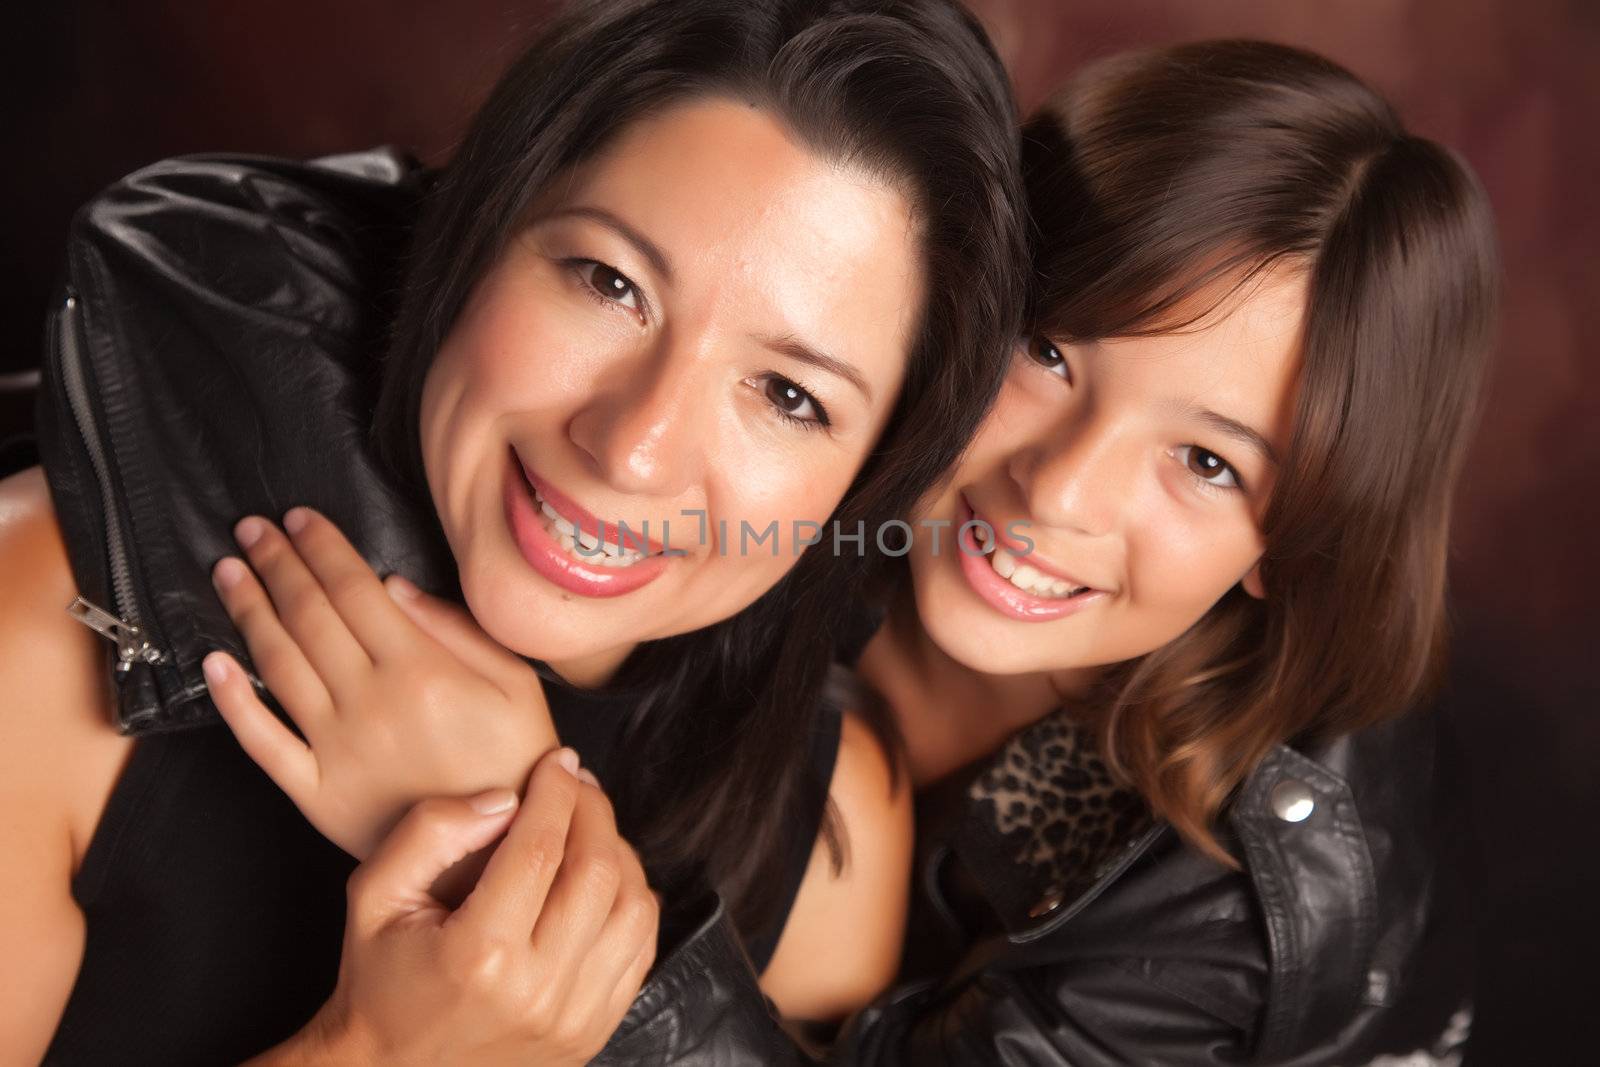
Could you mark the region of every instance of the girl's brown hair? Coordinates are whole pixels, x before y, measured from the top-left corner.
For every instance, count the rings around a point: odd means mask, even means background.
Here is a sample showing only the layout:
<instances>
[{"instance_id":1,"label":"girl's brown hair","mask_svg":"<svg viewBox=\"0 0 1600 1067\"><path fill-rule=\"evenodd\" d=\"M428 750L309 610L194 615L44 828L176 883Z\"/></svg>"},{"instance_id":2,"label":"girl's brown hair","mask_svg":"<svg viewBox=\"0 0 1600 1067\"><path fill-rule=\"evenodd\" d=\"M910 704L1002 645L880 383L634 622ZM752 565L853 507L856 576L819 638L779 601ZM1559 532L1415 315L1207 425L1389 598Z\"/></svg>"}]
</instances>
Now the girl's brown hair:
<instances>
[{"instance_id":1,"label":"girl's brown hair","mask_svg":"<svg viewBox=\"0 0 1600 1067\"><path fill-rule=\"evenodd\" d=\"M1309 291L1293 439L1263 521L1265 600L1234 589L1182 637L1109 673L1111 697L1100 728L1107 760L1193 845L1232 864L1211 830L1219 808L1262 758L1281 742L1353 731L1414 708L1436 686L1446 646L1445 582L1451 498L1475 414L1495 317L1499 270L1487 198L1465 164L1450 151L1406 132L1388 103L1347 71L1312 53L1262 42L1218 41L1126 54L1092 65L1041 109L1024 129L1024 172L1035 220L1033 320L1040 334L1078 341L1164 332L1194 324L1216 304L1195 313L1195 300L1221 282L1230 293L1280 262L1306 271Z\"/></svg>"}]
</instances>

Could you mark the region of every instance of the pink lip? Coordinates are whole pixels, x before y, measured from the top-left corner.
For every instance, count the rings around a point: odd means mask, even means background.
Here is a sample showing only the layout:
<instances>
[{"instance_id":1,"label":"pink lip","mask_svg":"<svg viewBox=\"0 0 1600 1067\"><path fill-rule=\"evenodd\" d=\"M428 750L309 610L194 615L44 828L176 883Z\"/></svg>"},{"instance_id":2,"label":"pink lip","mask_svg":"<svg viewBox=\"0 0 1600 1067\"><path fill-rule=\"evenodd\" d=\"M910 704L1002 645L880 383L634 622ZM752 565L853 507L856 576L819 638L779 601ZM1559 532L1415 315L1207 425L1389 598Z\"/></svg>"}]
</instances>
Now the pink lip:
<instances>
[{"instance_id":1,"label":"pink lip","mask_svg":"<svg viewBox=\"0 0 1600 1067\"><path fill-rule=\"evenodd\" d=\"M1024 592L995 572L986 555L980 553L972 531L961 532L958 553L961 569L969 585L979 597L1002 614L1019 621L1036 622L1052 621L1075 613L1106 596L1102 590L1093 590L1068 598L1045 598ZM960 500L959 528L975 518L975 513L963 495ZM1080 585L1084 584L1049 567L1049 573ZM1032 565L1039 569L1033 553L1027 553L1027 560ZM1019 548L1011 542L1004 541L1008 547Z\"/></svg>"},{"instance_id":2,"label":"pink lip","mask_svg":"<svg viewBox=\"0 0 1600 1067\"><path fill-rule=\"evenodd\" d=\"M531 471L520 460L513 448L513 456L530 485L566 520L573 523L579 530L595 535L605 544L617 545L651 554L658 554L665 550L660 542L644 536L643 522L638 530L630 526L624 531L621 526L600 519Z\"/></svg>"},{"instance_id":3,"label":"pink lip","mask_svg":"<svg viewBox=\"0 0 1600 1067\"><path fill-rule=\"evenodd\" d=\"M588 565L565 552L548 530L530 489L529 478L515 452L511 450L504 477L503 503L507 521L521 554L533 569L557 586L580 595L599 598L620 596L638 589L660 576L670 562L670 557L656 555L625 567L615 568ZM583 530L607 526L579 507L568 510L571 501L550 491L541 481L538 490L562 516L574 515L581 518ZM611 527L609 536L616 537L616 528Z\"/></svg>"},{"instance_id":4,"label":"pink lip","mask_svg":"<svg viewBox=\"0 0 1600 1067\"><path fill-rule=\"evenodd\" d=\"M1025 558L1027 563L1040 571L1067 582L1074 588L1089 587L1090 583L1083 581L1040 556L1036 549L1026 547L1008 535L1007 531L992 523L990 524L998 541L1014 554ZM963 496L963 504L967 507L969 515L974 514Z\"/></svg>"}]
</instances>

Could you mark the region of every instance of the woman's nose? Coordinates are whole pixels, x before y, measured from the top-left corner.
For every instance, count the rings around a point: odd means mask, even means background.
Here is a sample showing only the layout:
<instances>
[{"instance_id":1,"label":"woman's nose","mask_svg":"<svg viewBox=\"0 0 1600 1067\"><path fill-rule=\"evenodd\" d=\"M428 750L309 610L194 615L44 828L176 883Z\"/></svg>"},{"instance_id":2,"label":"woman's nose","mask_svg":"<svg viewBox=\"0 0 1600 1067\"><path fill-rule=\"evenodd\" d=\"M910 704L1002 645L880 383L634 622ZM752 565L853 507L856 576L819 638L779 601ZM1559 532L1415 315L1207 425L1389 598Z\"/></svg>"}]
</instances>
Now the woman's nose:
<instances>
[{"instance_id":1,"label":"woman's nose","mask_svg":"<svg viewBox=\"0 0 1600 1067\"><path fill-rule=\"evenodd\" d=\"M1044 527L1071 531L1087 536L1101 536L1113 530L1121 507L1132 488L1132 472L1122 460L1116 435L1092 421L1058 427L1055 432L1013 453L1008 463L1009 472L1027 504L1032 522Z\"/></svg>"},{"instance_id":2,"label":"woman's nose","mask_svg":"<svg viewBox=\"0 0 1600 1067\"><path fill-rule=\"evenodd\" d=\"M692 487L702 452L697 439L711 398L702 396L704 375L697 373L692 358L660 348L640 365L613 372L617 380L586 403L569 422L568 437L590 459L595 475L620 492L653 496L659 499L676 498Z\"/></svg>"}]
</instances>

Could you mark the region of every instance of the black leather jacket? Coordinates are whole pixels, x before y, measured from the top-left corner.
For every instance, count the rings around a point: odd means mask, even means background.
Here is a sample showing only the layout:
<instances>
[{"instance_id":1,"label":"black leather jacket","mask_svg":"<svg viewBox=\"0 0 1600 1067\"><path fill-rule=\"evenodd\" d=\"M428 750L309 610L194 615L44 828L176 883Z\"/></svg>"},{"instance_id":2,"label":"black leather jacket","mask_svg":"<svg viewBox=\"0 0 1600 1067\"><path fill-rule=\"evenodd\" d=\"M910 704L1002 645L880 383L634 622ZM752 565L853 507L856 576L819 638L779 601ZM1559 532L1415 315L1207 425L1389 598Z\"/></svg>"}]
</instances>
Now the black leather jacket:
<instances>
[{"instance_id":1,"label":"black leather jacket","mask_svg":"<svg viewBox=\"0 0 1600 1067\"><path fill-rule=\"evenodd\" d=\"M244 646L210 587L210 565L233 550L231 523L247 512L273 515L302 502L330 514L379 572L401 571L436 592L454 588L450 556L428 513L389 480L364 444L387 292L421 186L417 170L389 152L369 152L310 165L235 156L196 157L156 164L114 185L78 213L69 242L65 295L51 325L37 419L42 460L89 621L106 634L120 728L130 733L184 729L214 717L198 663L218 647L246 659ZM1070 894L1036 892L1024 868L998 864L963 831L935 855L964 857L1005 928L976 944L947 978L897 990L857 1017L832 1053L839 1062L886 1064L1360 1063L1379 1052L1431 1049L1468 987L1446 891L1431 717L1419 717L1314 749L1278 748L1251 777L1226 816L1225 837L1245 864L1234 872L1201 857L1159 824L1141 833ZM774 1022L719 902L712 893L680 907L681 927L601 1060L622 1063L801 1063L813 1059ZM923 871L924 890L938 897L937 870Z\"/></svg>"}]
</instances>

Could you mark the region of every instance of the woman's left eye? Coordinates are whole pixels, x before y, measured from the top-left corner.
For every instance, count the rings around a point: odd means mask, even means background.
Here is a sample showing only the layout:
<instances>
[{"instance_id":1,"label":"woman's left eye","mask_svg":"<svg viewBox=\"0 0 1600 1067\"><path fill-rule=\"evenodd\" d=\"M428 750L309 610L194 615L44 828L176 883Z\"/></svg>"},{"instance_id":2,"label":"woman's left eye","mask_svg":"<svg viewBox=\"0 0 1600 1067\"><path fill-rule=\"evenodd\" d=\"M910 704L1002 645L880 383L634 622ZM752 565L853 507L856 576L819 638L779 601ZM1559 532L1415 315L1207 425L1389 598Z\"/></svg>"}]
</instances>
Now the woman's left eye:
<instances>
[{"instance_id":1,"label":"woman's left eye","mask_svg":"<svg viewBox=\"0 0 1600 1067\"><path fill-rule=\"evenodd\" d=\"M574 264L586 286L605 300L619 304L636 312L642 310L642 298L636 285L627 277L606 264L591 260L577 260Z\"/></svg>"},{"instance_id":2,"label":"woman's left eye","mask_svg":"<svg viewBox=\"0 0 1600 1067\"><path fill-rule=\"evenodd\" d=\"M1185 445L1178 448L1174 454L1185 466L1187 470L1208 485L1220 488L1242 488L1235 469L1219 455L1196 445Z\"/></svg>"},{"instance_id":3,"label":"woman's left eye","mask_svg":"<svg viewBox=\"0 0 1600 1067\"><path fill-rule=\"evenodd\" d=\"M773 374L760 381L759 385L765 397L783 418L804 425L809 428L830 426L830 420L825 409L810 393L793 381L780 375Z\"/></svg>"}]
</instances>

